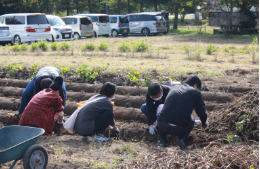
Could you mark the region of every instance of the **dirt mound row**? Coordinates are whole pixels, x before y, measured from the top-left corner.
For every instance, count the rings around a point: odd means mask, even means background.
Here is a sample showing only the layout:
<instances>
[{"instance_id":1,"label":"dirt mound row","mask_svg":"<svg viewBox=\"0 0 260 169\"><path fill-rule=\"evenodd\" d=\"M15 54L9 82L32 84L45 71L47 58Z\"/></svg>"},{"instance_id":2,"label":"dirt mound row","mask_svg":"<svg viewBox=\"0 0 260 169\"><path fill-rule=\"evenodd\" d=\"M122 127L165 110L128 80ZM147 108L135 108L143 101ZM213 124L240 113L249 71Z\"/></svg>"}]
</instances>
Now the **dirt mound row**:
<instances>
[{"instance_id":1,"label":"dirt mound row","mask_svg":"<svg viewBox=\"0 0 260 169\"><path fill-rule=\"evenodd\" d=\"M89 93L99 93L102 84L97 84L77 83L65 82L66 84L66 89L69 91L74 91L79 92L83 91ZM147 87L141 87L143 88L135 87L121 86L117 86L117 89L116 94L123 95L130 95L135 96L146 95L147 91ZM14 87L25 88L30 81L28 80L7 79L0 79L0 86L10 86Z\"/></svg>"}]
</instances>

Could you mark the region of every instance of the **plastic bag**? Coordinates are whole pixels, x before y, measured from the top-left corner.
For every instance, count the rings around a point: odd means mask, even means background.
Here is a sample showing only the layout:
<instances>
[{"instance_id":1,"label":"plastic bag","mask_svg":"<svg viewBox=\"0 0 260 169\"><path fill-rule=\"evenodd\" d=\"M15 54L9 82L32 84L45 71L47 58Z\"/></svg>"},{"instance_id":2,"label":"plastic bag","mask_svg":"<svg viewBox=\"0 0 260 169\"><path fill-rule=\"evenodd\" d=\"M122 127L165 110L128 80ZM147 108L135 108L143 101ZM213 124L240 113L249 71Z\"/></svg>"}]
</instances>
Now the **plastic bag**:
<instances>
[{"instance_id":1,"label":"plastic bag","mask_svg":"<svg viewBox=\"0 0 260 169\"><path fill-rule=\"evenodd\" d=\"M77 116L79 112L84 106L88 105L88 104L101 99L103 99L106 97L100 97L96 99L93 99L95 100L85 102L83 106L77 109L70 117L63 125L66 130L70 133L73 134L75 133L74 128L74 127L76 120Z\"/></svg>"}]
</instances>

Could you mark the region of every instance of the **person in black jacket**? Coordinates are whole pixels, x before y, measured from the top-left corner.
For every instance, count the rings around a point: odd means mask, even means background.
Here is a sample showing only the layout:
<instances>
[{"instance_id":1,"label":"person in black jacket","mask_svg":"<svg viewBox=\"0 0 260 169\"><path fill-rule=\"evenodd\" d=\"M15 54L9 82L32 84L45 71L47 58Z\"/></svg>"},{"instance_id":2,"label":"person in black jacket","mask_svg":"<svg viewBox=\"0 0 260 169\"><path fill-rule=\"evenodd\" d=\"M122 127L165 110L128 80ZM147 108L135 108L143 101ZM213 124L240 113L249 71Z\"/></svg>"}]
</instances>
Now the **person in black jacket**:
<instances>
[{"instance_id":1,"label":"person in black jacket","mask_svg":"<svg viewBox=\"0 0 260 169\"><path fill-rule=\"evenodd\" d=\"M168 94L170 90L170 88L166 86L158 84L159 83L151 83L148 88L148 92L146 96L146 103L141 106L141 111L146 115L149 128L149 133L152 135L156 134L155 133L155 128L153 125L153 124L156 120L157 116L156 115L156 111L158 107L160 104L164 104L166 97Z\"/></svg>"},{"instance_id":2,"label":"person in black jacket","mask_svg":"<svg viewBox=\"0 0 260 169\"><path fill-rule=\"evenodd\" d=\"M38 71L35 76L28 84L22 94L22 97L19 109L19 115L23 115L22 114L25 108L28 104L34 95L41 91L44 87L42 86L47 86L51 84L53 80L57 77L62 77L61 73L57 68L49 66L50 67L44 67L39 70ZM66 90L64 81L63 80L62 89L60 92L60 95L63 101L63 105L65 108L67 99L66 94ZM65 110L64 108L64 112L65 114Z\"/></svg>"},{"instance_id":3,"label":"person in black jacket","mask_svg":"<svg viewBox=\"0 0 260 169\"><path fill-rule=\"evenodd\" d=\"M160 146L165 147L166 145L166 134L170 134L172 135L179 136L177 143L182 150L187 148L187 138L194 126L194 119L191 115L194 108L195 108L196 114L200 117L201 123L203 128L207 127L206 123L207 117L205 110L205 105L200 91L198 90L202 87L202 82L198 76L193 75L188 77L183 85L177 85L172 88L168 95L166 99L163 107L157 118L159 130L160 140L158 143Z\"/></svg>"}]
</instances>

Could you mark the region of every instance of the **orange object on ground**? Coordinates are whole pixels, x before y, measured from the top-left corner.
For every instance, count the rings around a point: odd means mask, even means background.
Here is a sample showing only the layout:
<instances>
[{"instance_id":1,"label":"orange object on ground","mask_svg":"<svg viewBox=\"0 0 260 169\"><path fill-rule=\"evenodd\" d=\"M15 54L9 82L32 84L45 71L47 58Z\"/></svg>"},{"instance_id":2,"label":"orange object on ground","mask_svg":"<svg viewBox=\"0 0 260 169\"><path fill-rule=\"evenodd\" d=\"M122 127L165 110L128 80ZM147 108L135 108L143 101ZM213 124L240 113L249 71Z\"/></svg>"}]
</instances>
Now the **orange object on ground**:
<instances>
[{"instance_id":1,"label":"orange object on ground","mask_svg":"<svg viewBox=\"0 0 260 169\"><path fill-rule=\"evenodd\" d=\"M87 101L83 101L79 103L77 103L77 107L79 108L83 106L86 102ZM113 106L114 109L114 102L112 100L111 103Z\"/></svg>"}]
</instances>

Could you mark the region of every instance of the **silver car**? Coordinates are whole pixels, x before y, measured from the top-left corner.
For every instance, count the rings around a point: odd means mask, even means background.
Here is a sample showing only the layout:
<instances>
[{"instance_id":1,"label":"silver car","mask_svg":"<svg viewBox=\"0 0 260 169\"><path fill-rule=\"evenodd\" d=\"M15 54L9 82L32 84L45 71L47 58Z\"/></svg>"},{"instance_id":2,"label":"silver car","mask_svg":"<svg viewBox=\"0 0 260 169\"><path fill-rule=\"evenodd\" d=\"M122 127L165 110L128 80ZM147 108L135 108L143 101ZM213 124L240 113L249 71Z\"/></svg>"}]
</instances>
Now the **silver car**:
<instances>
[{"instance_id":1,"label":"silver car","mask_svg":"<svg viewBox=\"0 0 260 169\"><path fill-rule=\"evenodd\" d=\"M12 42L12 36L10 31L9 26L0 24L0 42L1 44L10 43Z\"/></svg>"},{"instance_id":2,"label":"silver car","mask_svg":"<svg viewBox=\"0 0 260 169\"><path fill-rule=\"evenodd\" d=\"M163 16L155 14L147 13L136 13L132 14L129 14L128 17L129 22L130 34L142 34L145 36L147 36L151 34L158 35L159 33L163 33L167 31L166 24L166 22Z\"/></svg>"}]
</instances>

